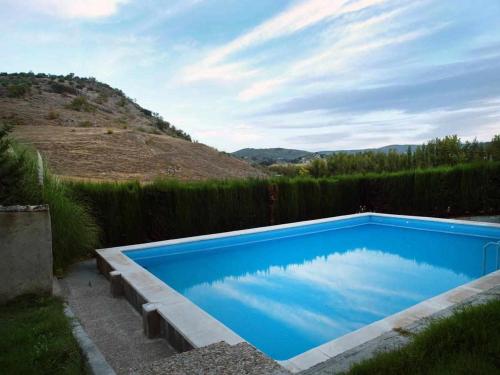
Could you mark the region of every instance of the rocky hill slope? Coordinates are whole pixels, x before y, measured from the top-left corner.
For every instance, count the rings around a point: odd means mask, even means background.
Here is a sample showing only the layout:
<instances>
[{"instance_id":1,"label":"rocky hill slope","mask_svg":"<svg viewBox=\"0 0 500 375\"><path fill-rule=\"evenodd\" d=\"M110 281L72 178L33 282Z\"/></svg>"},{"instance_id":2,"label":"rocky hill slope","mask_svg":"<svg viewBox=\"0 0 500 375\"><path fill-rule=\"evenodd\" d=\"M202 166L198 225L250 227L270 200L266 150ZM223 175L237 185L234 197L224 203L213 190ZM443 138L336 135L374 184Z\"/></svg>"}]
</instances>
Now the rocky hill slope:
<instances>
[{"instance_id":1,"label":"rocky hill slope","mask_svg":"<svg viewBox=\"0 0 500 375\"><path fill-rule=\"evenodd\" d=\"M191 141L190 136L163 119L159 115L141 107L122 92L92 78L81 78L73 75L61 76L28 73L12 74L0 73L0 122L14 125L14 136L22 142L34 145L42 154L55 174L66 177L102 180L121 180L136 179L148 181L160 176L187 180L198 179L260 177L263 173L243 161L202 144Z\"/></svg>"}]
</instances>

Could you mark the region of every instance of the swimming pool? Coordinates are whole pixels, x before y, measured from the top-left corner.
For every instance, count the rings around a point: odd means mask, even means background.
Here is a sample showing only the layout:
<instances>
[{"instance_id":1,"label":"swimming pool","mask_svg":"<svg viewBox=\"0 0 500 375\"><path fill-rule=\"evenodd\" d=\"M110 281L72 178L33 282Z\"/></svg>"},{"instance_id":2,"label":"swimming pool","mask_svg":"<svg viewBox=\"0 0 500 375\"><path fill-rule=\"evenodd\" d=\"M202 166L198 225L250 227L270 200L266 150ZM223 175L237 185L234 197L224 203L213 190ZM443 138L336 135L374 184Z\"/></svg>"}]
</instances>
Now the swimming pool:
<instances>
[{"instance_id":1,"label":"swimming pool","mask_svg":"<svg viewBox=\"0 0 500 375\"><path fill-rule=\"evenodd\" d=\"M486 244L500 241L500 226L475 224L456 221L374 214L361 214L224 234L120 248L120 254L142 268L144 273L167 285L172 298L180 303L170 309L181 311L195 307L220 325L214 326L215 331L225 328L236 337L235 341L245 340L274 359L297 364L299 358L309 358L311 363L328 358L328 345L363 331L367 333L387 330L394 315L451 290L473 293L471 282L498 269L498 246L494 245L484 248ZM447 307L454 301L434 299L434 309ZM163 305L167 319L172 320L171 312Z\"/></svg>"}]
</instances>

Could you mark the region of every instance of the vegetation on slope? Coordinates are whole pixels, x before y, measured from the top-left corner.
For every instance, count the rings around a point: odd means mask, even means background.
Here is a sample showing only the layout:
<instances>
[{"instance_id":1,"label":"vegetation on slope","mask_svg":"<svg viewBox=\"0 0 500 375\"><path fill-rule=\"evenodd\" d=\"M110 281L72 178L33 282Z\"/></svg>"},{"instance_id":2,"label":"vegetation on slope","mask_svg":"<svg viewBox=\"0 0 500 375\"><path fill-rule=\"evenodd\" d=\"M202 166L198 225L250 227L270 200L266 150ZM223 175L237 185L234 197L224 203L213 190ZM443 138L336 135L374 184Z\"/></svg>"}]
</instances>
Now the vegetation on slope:
<instances>
[{"instance_id":1,"label":"vegetation on slope","mask_svg":"<svg viewBox=\"0 0 500 375\"><path fill-rule=\"evenodd\" d=\"M34 96L44 94L48 96L45 100L49 101L49 94L57 94L61 97L59 101L50 96L50 104L60 108L53 108L45 114L45 119L61 123L66 122L71 123L72 118L62 119L61 114L64 108L78 112L89 112L98 114L104 119L112 120L114 126L136 126L140 129L160 134L164 134L190 141L191 137L183 131L162 118L159 114L143 108L120 90L98 81L92 77L87 78L76 76L72 73L65 76L29 72L31 73L0 73L0 96L12 99L28 99ZM2 113L3 121L9 121L14 124L21 124L27 122L19 113ZM67 104L60 106L59 102Z\"/></svg>"},{"instance_id":2,"label":"vegetation on slope","mask_svg":"<svg viewBox=\"0 0 500 375\"><path fill-rule=\"evenodd\" d=\"M32 145L41 153L53 172L59 176L81 179L151 181L159 176L187 180L259 177L267 175L243 161L197 142L191 142L191 137L163 119L159 115L140 106L122 92L92 78L81 78L71 74L64 76L28 73L8 74L0 72L0 121L16 126L12 134L19 142Z\"/></svg>"},{"instance_id":3,"label":"vegetation on slope","mask_svg":"<svg viewBox=\"0 0 500 375\"><path fill-rule=\"evenodd\" d=\"M84 361L77 343L72 334L70 323L63 312L64 306L62 301L54 297L28 295L16 299L0 307L0 369L3 374L24 374L69 375L86 374Z\"/></svg>"},{"instance_id":4,"label":"vegetation on slope","mask_svg":"<svg viewBox=\"0 0 500 375\"><path fill-rule=\"evenodd\" d=\"M373 358L356 365L347 373L351 375L395 375L411 373L417 375L440 374L500 374L500 301L496 300L483 305L468 307L447 318L432 322L429 327L414 336L410 344L398 350L379 354Z\"/></svg>"}]
</instances>

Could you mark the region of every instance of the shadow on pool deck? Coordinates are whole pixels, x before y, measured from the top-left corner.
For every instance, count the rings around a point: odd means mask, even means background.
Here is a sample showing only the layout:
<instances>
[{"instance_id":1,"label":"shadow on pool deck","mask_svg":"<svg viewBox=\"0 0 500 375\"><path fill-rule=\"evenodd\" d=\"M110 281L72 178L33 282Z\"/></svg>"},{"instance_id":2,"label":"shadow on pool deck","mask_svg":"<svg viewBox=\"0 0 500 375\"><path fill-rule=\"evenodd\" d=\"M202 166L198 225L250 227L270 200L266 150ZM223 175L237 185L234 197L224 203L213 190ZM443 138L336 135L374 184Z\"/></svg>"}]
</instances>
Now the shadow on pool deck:
<instances>
[{"instance_id":1,"label":"shadow on pool deck","mask_svg":"<svg viewBox=\"0 0 500 375\"><path fill-rule=\"evenodd\" d=\"M139 369L143 366L146 366L177 353L164 339L149 339L144 336L142 328L142 320L140 316L125 299L112 297L110 293L110 286L108 281L97 271L94 259L76 264L64 279L60 280L63 295L88 335L97 346L114 370L119 374L141 373Z\"/></svg>"}]
</instances>

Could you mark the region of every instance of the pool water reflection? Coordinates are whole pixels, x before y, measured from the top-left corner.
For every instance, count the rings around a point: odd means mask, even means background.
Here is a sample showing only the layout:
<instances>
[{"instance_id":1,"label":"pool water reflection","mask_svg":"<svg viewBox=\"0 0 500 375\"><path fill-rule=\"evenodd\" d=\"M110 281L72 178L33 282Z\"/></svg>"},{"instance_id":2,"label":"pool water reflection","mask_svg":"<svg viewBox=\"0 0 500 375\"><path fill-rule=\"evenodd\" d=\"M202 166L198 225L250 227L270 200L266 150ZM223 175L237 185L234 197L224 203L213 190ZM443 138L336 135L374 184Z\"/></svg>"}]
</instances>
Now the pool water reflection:
<instances>
[{"instance_id":1,"label":"pool water reflection","mask_svg":"<svg viewBox=\"0 0 500 375\"><path fill-rule=\"evenodd\" d=\"M362 223L357 225L329 229L325 226L294 235L293 232L253 241L224 242L224 246L217 247L217 243L201 242L196 252L180 252L148 257L130 256L137 262L255 346L275 359L284 360L409 307L426 299L468 282L482 275L482 246L495 237L425 230L417 228L369 223Z\"/></svg>"}]
</instances>

